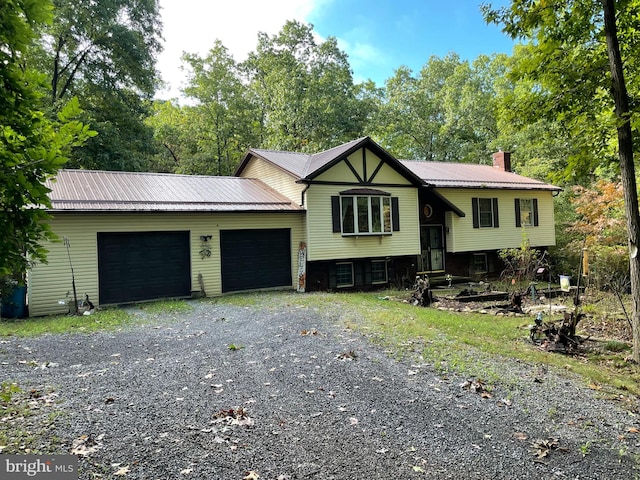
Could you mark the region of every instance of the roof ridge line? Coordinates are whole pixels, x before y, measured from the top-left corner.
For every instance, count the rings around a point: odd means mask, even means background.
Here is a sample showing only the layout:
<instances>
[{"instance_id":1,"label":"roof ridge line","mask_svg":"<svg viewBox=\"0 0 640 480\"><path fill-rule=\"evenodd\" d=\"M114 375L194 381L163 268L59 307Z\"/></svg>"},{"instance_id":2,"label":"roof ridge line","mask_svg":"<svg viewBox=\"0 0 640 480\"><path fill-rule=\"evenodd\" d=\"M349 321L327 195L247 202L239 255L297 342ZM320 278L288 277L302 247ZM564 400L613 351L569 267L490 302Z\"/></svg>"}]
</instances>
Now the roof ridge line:
<instances>
[{"instance_id":1,"label":"roof ridge line","mask_svg":"<svg viewBox=\"0 0 640 480\"><path fill-rule=\"evenodd\" d=\"M192 174L186 174L162 172L138 172L114 170L102 170L80 169L60 169L53 177L62 172L77 173L106 174L129 175L152 176L180 177L195 178L215 178L248 180L249 178L226 175L214 175Z\"/></svg>"}]
</instances>

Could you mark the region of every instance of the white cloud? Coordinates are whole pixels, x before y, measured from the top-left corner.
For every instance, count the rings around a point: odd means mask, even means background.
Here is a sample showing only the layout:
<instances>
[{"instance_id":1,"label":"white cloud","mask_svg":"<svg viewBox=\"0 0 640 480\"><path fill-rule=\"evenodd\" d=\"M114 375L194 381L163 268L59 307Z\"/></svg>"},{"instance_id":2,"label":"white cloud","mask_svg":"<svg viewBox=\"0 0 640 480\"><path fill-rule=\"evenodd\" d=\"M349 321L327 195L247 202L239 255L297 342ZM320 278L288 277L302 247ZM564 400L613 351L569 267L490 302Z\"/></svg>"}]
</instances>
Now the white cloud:
<instances>
[{"instance_id":1,"label":"white cloud","mask_svg":"<svg viewBox=\"0 0 640 480\"><path fill-rule=\"evenodd\" d=\"M375 71L377 67L385 67L389 61L389 56L382 50L371 43L360 41L350 42L342 38L337 38L339 48L343 51L347 53L350 65L354 73L354 83L360 83L369 79L362 77L356 72L365 71Z\"/></svg>"},{"instance_id":2,"label":"white cloud","mask_svg":"<svg viewBox=\"0 0 640 480\"><path fill-rule=\"evenodd\" d=\"M158 59L157 66L169 88L159 93L163 97L178 97L180 88L184 86L185 73L181 69L181 56L185 52L203 55L213 46L215 40L219 39L237 61L242 61L250 51L254 50L257 44L257 33L262 32L272 35L280 31L286 20L296 20L307 22L314 9L318 8L327 0L160 0L161 12L164 25L163 34L165 41L164 50Z\"/></svg>"}]
</instances>

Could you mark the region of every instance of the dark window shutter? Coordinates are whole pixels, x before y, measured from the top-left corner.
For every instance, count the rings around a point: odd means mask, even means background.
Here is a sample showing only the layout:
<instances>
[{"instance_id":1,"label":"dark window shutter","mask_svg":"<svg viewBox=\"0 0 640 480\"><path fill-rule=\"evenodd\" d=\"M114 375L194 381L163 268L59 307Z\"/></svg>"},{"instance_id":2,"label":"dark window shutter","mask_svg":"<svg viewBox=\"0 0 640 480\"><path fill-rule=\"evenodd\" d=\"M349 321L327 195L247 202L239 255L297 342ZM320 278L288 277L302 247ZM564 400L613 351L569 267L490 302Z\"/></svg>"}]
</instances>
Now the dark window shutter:
<instances>
[{"instance_id":1,"label":"dark window shutter","mask_svg":"<svg viewBox=\"0 0 640 480\"><path fill-rule=\"evenodd\" d=\"M337 196L331 196L332 211L332 215L333 233L341 233L341 221L340 202L340 198Z\"/></svg>"},{"instance_id":2,"label":"dark window shutter","mask_svg":"<svg viewBox=\"0 0 640 480\"><path fill-rule=\"evenodd\" d=\"M472 204L473 224L473 228L479 228L479 211L478 198L472 198Z\"/></svg>"},{"instance_id":3,"label":"dark window shutter","mask_svg":"<svg viewBox=\"0 0 640 480\"><path fill-rule=\"evenodd\" d=\"M537 199L533 199L533 222L534 226L538 226L539 224L538 211L538 201Z\"/></svg>"},{"instance_id":4,"label":"dark window shutter","mask_svg":"<svg viewBox=\"0 0 640 480\"><path fill-rule=\"evenodd\" d=\"M492 200L493 214L494 228L498 228L499 226L498 202L498 198L493 198Z\"/></svg>"},{"instance_id":5,"label":"dark window shutter","mask_svg":"<svg viewBox=\"0 0 640 480\"><path fill-rule=\"evenodd\" d=\"M515 213L516 223L516 227L521 227L521 220L520 203L520 199L515 199Z\"/></svg>"},{"instance_id":6,"label":"dark window shutter","mask_svg":"<svg viewBox=\"0 0 640 480\"><path fill-rule=\"evenodd\" d=\"M398 198L396 197L392 197L391 200L391 207L392 219L393 231L400 231L399 208Z\"/></svg>"}]
</instances>

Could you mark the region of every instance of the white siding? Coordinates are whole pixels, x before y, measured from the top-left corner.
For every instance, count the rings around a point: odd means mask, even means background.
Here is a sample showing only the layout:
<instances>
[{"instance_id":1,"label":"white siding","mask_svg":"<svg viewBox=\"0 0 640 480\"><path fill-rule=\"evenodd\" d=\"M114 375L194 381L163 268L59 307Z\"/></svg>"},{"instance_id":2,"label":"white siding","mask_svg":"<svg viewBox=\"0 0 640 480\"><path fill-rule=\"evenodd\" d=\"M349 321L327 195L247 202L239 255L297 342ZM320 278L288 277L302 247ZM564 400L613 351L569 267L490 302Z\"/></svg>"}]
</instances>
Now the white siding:
<instances>
[{"instance_id":1,"label":"white siding","mask_svg":"<svg viewBox=\"0 0 640 480\"><path fill-rule=\"evenodd\" d=\"M200 291L198 276L202 275L207 296L221 295L220 230L291 228L292 288L297 276L298 245L304 238L304 213L230 213L226 214L61 214L54 217L51 222L52 229L61 238L67 236L70 242L70 252L74 270L78 297L83 299L86 292L94 303L99 304L98 277L97 232L174 231L189 231L191 235L191 253L192 291ZM67 251L61 241L44 245L49 250L48 263L34 266L29 276L28 298L30 315L34 316L66 312L66 307L58 305L58 300L64 299L67 291L72 292L72 282ZM202 247L200 235L213 235L208 243L211 247L211 256L203 259L199 253Z\"/></svg>"},{"instance_id":2,"label":"white siding","mask_svg":"<svg viewBox=\"0 0 640 480\"><path fill-rule=\"evenodd\" d=\"M438 193L462 210L466 216L461 218L449 211L446 216L446 226L448 230L446 236L448 252L453 253L514 248L520 247L525 235L531 246L536 247L550 246L555 245L555 224L553 200L552 192L544 191L513 190L471 189L438 189ZM483 198L498 198L499 228L473 228L472 197ZM514 202L516 198L538 198L539 226L516 227L516 222Z\"/></svg>"}]
</instances>

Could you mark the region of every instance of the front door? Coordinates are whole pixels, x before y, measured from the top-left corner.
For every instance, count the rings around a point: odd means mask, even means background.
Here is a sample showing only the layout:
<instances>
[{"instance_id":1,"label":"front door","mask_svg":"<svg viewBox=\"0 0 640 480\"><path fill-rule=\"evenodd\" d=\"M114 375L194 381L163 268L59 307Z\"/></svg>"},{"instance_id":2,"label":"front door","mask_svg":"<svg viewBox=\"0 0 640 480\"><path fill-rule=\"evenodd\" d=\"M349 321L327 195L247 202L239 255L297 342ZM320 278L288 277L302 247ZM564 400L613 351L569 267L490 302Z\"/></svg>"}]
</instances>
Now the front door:
<instances>
[{"instance_id":1,"label":"front door","mask_svg":"<svg viewBox=\"0 0 640 480\"><path fill-rule=\"evenodd\" d=\"M429 272L444 271L444 253L443 230L442 225L421 225L421 247L422 271Z\"/></svg>"}]
</instances>

